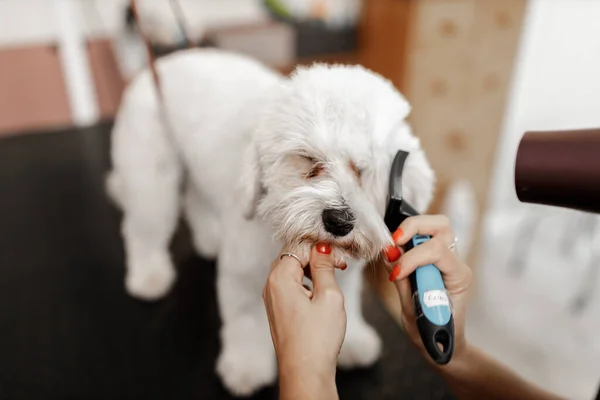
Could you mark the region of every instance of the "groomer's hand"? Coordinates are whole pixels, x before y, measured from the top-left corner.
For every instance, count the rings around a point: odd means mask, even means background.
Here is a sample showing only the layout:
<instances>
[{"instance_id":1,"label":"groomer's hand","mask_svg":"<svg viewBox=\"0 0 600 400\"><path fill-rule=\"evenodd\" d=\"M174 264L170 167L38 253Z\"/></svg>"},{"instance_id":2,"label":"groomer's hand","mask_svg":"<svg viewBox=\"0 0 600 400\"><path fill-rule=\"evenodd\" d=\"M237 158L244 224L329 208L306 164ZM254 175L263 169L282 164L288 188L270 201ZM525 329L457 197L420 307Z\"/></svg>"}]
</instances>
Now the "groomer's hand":
<instances>
[{"instance_id":1,"label":"groomer's hand","mask_svg":"<svg viewBox=\"0 0 600 400\"><path fill-rule=\"evenodd\" d=\"M440 270L454 309L455 339L455 346L453 360L460 359L466 350L465 331L465 317L468 291L472 278L472 273L469 267L457 257L455 250L451 250L450 246L454 243L455 237L448 218L442 215L422 215L407 218L393 235L393 240L400 248L404 245L416 234L422 234L431 236L430 240L416 247L405 253L403 251L397 252L396 248L388 249L386 256L390 262L390 281L394 282L399 292L402 305L402 322L407 335L427 360L433 363L424 347L418 331L413 305L411 286L408 277L419 266L433 264Z\"/></svg>"},{"instance_id":2,"label":"groomer's hand","mask_svg":"<svg viewBox=\"0 0 600 400\"><path fill-rule=\"evenodd\" d=\"M329 245L320 243L311 251L310 260L299 260L290 256L279 257L274 261L263 295L278 362L280 381L280 397L284 400L290 396L297 398L326 399L338 398L335 382L336 361L345 335L346 325L346 317L343 294L336 281L334 273L334 263ZM302 284L303 269L309 263L313 285L313 292L308 291Z\"/></svg>"}]
</instances>

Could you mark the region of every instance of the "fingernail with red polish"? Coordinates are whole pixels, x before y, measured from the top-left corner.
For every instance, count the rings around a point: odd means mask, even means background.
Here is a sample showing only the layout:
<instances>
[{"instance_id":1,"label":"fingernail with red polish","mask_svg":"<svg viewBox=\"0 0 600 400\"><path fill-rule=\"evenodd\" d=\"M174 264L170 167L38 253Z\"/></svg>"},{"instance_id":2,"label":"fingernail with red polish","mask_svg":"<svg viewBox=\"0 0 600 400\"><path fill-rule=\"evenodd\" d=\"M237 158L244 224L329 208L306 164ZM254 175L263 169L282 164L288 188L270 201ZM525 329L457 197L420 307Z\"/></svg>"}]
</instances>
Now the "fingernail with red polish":
<instances>
[{"instance_id":1,"label":"fingernail with red polish","mask_svg":"<svg viewBox=\"0 0 600 400\"><path fill-rule=\"evenodd\" d=\"M345 263L342 264L338 267L343 271L347 269L347 264Z\"/></svg>"},{"instance_id":2,"label":"fingernail with red polish","mask_svg":"<svg viewBox=\"0 0 600 400\"><path fill-rule=\"evenodd\" d=\"M391 282L393 282L397 279L400 274L400 268L397 264L392 270L389 276L390 283Z\"/></svg>"},{"instance_id":3,"label":"fingernail with red polish","mask_svg":"<svg viewBox=\"0 0 600 400\"><path fill-rule=\"evenodd\" d=\"M400 257L401 255L401 251L398 247L394 245L390 245L386 250L385 253L386 257L389 262L393 262L397 261Z\"/></svg>"},{"instance_id":4,"label":"fingernail with red polish","mask_svg":"<svg viewBox=\"0 0 600 400\"><path fill-rule=\"evenodd\" d=\"M316 249L318 253L327 255L331 253L331 248L329 244L327 243L319 243L318 245L317 243Z\"/></svg>"},{"instance_id":5,"label":"fingernail with red polish","mask_svg":"<svg viewBox=\"0 0 600 400\"><path fill-rule=\"evenodd\" d=\"M399 243L398 242L403 235L403 230L400 228L399 228L393 233L392 238L395 243Z\"/></svg>"}]
</instances>

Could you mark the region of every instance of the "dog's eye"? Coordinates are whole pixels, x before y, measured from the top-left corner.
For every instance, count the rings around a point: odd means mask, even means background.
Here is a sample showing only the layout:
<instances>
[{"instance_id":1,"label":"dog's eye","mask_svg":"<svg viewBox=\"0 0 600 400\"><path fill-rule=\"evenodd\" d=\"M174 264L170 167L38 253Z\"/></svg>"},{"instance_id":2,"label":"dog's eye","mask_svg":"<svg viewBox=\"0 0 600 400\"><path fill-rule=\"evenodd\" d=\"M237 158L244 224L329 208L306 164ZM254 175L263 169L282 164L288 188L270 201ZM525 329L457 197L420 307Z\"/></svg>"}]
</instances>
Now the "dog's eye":
<instances>
[{"instance_id":1,"label":"dog's eye","mask_svg":"<svg viewBox=\"0 0 600 400\"><path fill-rule=\"evenodd\" d=\"M349 166L350 168L357 178L358 179L360 180L362 175L362 170L357 167L355 163L351 161L349 164Z\"/></svg>"},{"instance_id":2,"label":"dog's eye","mask_svg":"<svg viewBox=\"0 0 600 400\"><path fill-rule=\"evenodd\" d=\"M322 164L317 162L317 163L314 164L306 175L307 180L308 179L313 178L318 176L323 172L324 168Z\"/></svg>"},{"instance_id":3,"label":"dog's eye","mask_svg":"<svg viewBox=\"0 0 600 400\"><path fill-rule=\"evenodd\" d=\"M319 162L319 161L312 157L306 156L302 156L303 159L307 161L308 164L310 164L310 168L306 174L305 177L307 179L313 178L318 176L323 172L324 168L323 164Z\"/></svg>"}]
</instances>

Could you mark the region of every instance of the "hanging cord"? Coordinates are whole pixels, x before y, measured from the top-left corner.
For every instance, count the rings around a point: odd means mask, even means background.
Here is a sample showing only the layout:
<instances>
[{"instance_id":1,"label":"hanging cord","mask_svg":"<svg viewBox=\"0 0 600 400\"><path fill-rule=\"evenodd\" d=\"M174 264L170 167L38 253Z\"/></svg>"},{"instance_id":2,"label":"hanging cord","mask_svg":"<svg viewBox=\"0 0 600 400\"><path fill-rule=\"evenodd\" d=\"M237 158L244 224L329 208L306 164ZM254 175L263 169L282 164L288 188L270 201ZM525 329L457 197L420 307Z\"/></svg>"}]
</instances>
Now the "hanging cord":
<instances>
[{"instance_id":1,"label":"hanging cord","mask_svg":"<svg viewBox=\"0 0 600 400\"><path fill-rule=\"evenodd\" d=\"M153 50L151 43L143 31L136 0L130 0L130 8L134 19L137 23L138 29L146 50L149 65L157 90L162 101L162 94L159 75L156 69L156 60L157 58ZM180 4L177 0L170 0L170 4L178 26L184 38L187 47L193 47L192 41L190 39L185 26L184 19L185 19L183 11Z\"/></svg>"},{"instance_id":2,"label":"hanging cord","mask_svg":"<svg viewBox=\"0 0 600 400\"><path fill-rule=\"evenodd\" d=\"M163 98L161 89L160 80L156 68L156 57L153 50L149 40L144 33L140 21L136 0L130 0L130 7L133 18L137 23L138 31L143 42L145 47L148 60L149 68L150 69L160 102L162 103Z\"/></svg>"}]
</instances>

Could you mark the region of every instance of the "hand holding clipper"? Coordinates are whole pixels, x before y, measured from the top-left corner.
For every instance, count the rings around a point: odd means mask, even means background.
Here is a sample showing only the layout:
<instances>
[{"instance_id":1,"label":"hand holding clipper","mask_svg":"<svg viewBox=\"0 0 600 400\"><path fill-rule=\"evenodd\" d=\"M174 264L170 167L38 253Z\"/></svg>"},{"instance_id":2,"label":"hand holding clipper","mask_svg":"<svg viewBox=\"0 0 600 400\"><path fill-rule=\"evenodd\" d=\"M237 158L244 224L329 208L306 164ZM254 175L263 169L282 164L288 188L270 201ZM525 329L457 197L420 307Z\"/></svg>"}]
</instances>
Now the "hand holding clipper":
<instances>
[{"instance_id":1,"label":"hand holding clipper","mask_svg":"<svg viewBox=\"0 0 600 400\"><path fill-rule=\"evenodd\" d=\"M451 360L454 350L454 323L451 306L441 273L433 264L419 266L409 277L412 291L413 303L417 320L416 323L424 346L431 358L438 364L446 364ZM390 232L394 232L406 218L418 215L417 211L404 200L402 194L402 172L408 153L399 150L391 167L389 186L389 197L385 217L385 222ZM416 234L405 244L405 252L432 239L430 236Z\"/></svg>"}]
</instances>

